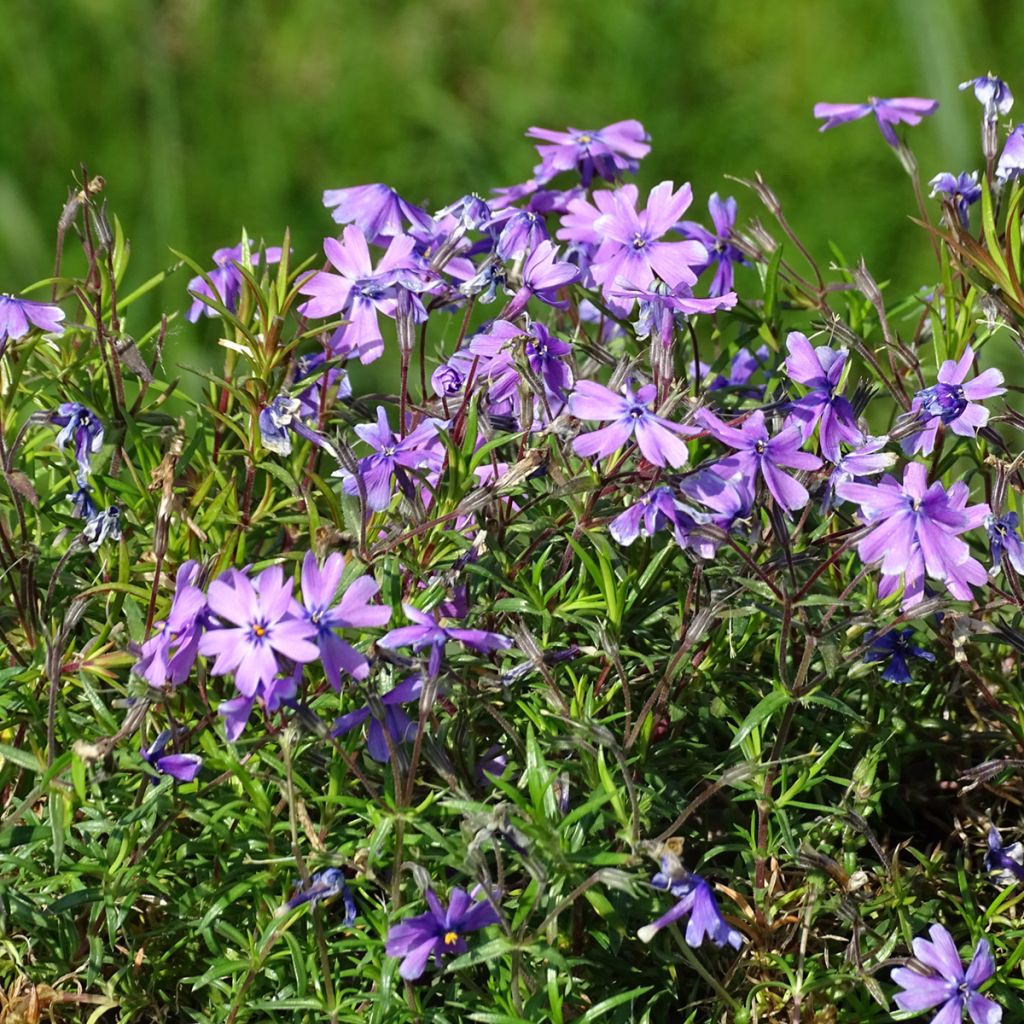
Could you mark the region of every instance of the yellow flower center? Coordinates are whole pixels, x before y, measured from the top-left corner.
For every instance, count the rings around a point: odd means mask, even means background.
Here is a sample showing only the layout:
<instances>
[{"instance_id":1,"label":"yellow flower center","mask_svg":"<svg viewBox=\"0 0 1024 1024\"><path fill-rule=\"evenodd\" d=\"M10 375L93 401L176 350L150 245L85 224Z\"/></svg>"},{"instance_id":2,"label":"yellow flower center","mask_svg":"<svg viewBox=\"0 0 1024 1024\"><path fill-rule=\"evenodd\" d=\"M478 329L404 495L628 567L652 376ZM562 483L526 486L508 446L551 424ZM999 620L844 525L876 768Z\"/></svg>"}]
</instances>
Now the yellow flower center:
<instances>
[{"instance_id":1,"label":"yellow flower center","mask_svg":"<svg viewBox=\"0 0 1024 1024\"><path fill-rule=\"evenodd\" d=\"M453 946L457 942L459 937L457 932L453 931L448 931L444 937L444 944L447 946Z\"/></svg>"},{"instance_id":2,"label":"yellow flower center","mask_svg":"<svg viewBox=\"0 0 1024 1024\"><path fill-rule=\"evenodd\" d=\"M258 637L262 637L266 634L266 630L262 625L256 624L253 628L254 633Z\"/></svg>"}]
</instances>

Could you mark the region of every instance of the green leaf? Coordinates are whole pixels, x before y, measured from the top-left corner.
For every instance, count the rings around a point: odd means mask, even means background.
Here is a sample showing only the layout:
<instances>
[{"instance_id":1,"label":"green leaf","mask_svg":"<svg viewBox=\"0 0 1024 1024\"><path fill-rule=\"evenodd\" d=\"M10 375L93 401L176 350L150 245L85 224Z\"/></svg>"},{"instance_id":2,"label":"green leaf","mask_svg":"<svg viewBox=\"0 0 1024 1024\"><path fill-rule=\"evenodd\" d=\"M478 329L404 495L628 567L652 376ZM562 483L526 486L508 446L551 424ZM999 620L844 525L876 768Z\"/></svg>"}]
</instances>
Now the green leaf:
<instances>
[{"instance_id":1,"label":"green leaf","mask_svg":"<svg viewBox=\"0 0 1024 1024\"><path fill-rule=\"evenodd\" d=\"M784 690L776 689L764 697L747 716L740 726L730 745L730 749L734 749L742 744L749 735L770 719L780 710L791 702L792 698L790 694Z\"/></svg>"}]
</instances>

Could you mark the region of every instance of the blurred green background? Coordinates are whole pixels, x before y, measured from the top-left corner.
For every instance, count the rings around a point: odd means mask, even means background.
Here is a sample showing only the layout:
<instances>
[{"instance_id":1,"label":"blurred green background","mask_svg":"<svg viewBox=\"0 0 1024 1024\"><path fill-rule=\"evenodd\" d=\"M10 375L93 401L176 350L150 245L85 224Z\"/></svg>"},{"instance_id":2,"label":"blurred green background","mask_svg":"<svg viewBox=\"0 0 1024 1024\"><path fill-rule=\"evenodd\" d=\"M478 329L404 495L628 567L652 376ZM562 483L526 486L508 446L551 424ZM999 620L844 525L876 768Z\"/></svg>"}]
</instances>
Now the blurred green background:
<instances>
[{"instance_id":1,"label":"blurred green background","mask_svg":"<svg viewBox=\"0 0 1024 1024\"><path fill-rule=\"evenodd\" d=\"M297 255L313 253L334 224L320 202L322 189L383 180L432 211L467 191L514 183L528 177L537 157L523 133L530 125L596 127L626 117L639 117L653 137L653 151L641 168L641 187L669 178L693 182L698 217L711 191L734 190L743 215L763 215L752 195L722 177L761 171L779 194L792 223L826 264L830 238L852 259L863 253L876 277L910 290L930 271L926 239L905 220L913 211L909 183L872 121L857 122L821 136L810 112L815 100L861 101L869 95L938 97L940 113L909 134L925 181L938 171L979 168L979 107L971 95L958 94L957 83L991 69L1023 92L1024 15L1016 5L964 0L822 0L790 3L624 0L432 0L428 2L297 0L7 0L1 44L5 130L0 137L0 291L16 291L51 271L54 228L73 173L83 163L108 180L106 194L133 242L132 282L136 284L172 261L169 246L186 251L206 265L212 249L236 242L241 226L271 242L291 226ZM187 272L180 272L143 313L185 308ZM174 328L186 352L213 335L213 325Z\"/></svg>"}]
</instances>

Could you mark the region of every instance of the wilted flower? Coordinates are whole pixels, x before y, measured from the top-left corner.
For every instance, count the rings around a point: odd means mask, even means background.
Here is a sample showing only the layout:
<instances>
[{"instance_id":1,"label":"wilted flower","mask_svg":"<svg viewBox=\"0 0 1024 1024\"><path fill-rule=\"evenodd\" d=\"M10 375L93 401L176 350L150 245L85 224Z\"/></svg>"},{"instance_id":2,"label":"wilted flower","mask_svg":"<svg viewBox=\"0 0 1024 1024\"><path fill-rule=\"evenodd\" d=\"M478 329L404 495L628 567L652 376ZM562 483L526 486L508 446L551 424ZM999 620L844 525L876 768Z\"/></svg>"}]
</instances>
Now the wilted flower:
<instances>
[{"instance_id":1,"label":"wilted flower","mask_svg":"<svg viewBox=\"0 0 1024 1024\"><path fill-rule=\"evenodd\" d=\"M103 542L108 539L118 542L121 538L121 515L119 507L112 504L105 509L94 512L87 520L82 530L82 536L86 541L92 551L96 551Z\"/></svg>"},{"instance_id":2,"label":"wilted flower","mask_svg":"<svg viewBox=\"0 0 1024 1024\"><path fill-rule=\"evenodd\" d=\"M1003 846L998 829L991 825L987 838L987 851L985 857L985 870L994 876L993 880L1003 887L1024 880L1024 844L1017 842Z\"/></svg>"},{"instance_id":3,"label":"wilted flower","mask_svg":"<svg viewBox=\"0 0 1024 1024\"><path fill-rule=\"evenodd\" d=\"M934 176L930 182L932 197L943 196L955 207L961 225L965 230L969 230L969 206L981 199L982 191L977 179L977 172L962 172L957 177L947 171Z\"/></svg>"},{"instance_id":4,"label":"wilted flower","mask_svg":"<svg viewBox=\"0 0 1024 1024\"><path fill-rule=\"evenodd\" d=\"M343 920L344 925L352 925L357 917L357 912L354 900L345 880L344 872L338 868L328 868L313 874L305 885L301 880L296 882L294 893L284 906L290 910L307 903L313 908L319 903L341 895L345 912Z\"/></svg>"},{"instance_id":5,"label":"wilted flower","mask_svg":"<svg viewBox=\"0 0 1024 1024\"><path fill-rule=\"evenodd\" d=\"M102 448L104 437L104 428L96 413L77 402L67 402L60 405L57 410L49 415L49 422L61 428L55 440L56 445L63 450L69 441L74 441L75 455L79 468L78 480L81 485L90 467L91 456L99 452Z\"/></svg>"},{"instance_id":6,"label":"wilted flower","mask_svg":"<svg viewBox=\"0 0 1024 1024\"><path fill-rule=\"evenodd\" d=\"M371 703L336 718L331 731L332 736L339 737L368 721L366 753L377 762L388 762L389 756L388 736L393 748L410 741L415 737L417 725L399 705L417 699L422 691L422 677L416 673ZM379 715L374 713L377 703Z\"/></svg>"},{"instance_id":7,"label":"wilted flower","mask_svg":"<svg viewBox=\"0 0 1024 1024\"><path fill-rule=\"evenodd\" d=\"M463 935L499 922L500 918L496 910L486 898L474 900L463 889L455 888L451 890L449 906L446 910L431 889L427 889L425 897L430 910L426 913L409 918L390 928L385 949L387 955L403 959L399 971L401 977L410 981L418 979L423 973L432 954L439 967L444 956L461 954L469 950Z\"/></svg>"},{"instance_id":8,"label":"wilted flower","mask_svg":"<svg viewBox=\"0 0 1024 1024\"><path fill-rule=\"evenodd\" d=\"M914 644L913 640L914 632L913 628L906 628L902 630L892 630L876 638L872 631L865 639L872 644L863 660L867 663L886 661L890 662L882 674L882 678L888 681L901 684L909 683L912 678L907 662L908 657L914 657L933 662L937 659L933 653Z\"/></svg>"},{"instance_id":9,"label":"wilted flower","mask_svg":"<svg viewBox=\"0 0 1024 1024\"><path fill-rule=\"evenodd\" d=\"M960 83L959 89L963 91L973 87L976 98L982 105L984 109L984 115L987 120L995 120L999 117L1008 114L1013 105L1013 95L1006 83L991 73Z\"/></svg>"},{"instance_id":10,"label":"wilted flower","mask_svg":"<svg viewBox=\"0 0 1024 1024\"><path fill-rule=\"evenodd\" d=\"M1001 517L989 514L983 522L989 537L992 566L989 571L989 576L997 576L1001 570L1004 553L1016 572L1024 576L1024 545L1018 532L1018 515L1012 511Z\"/></svg>"},{"instance_id":11,"label":"wilted flower","mask_svg":"<svg viewBox=\"0 0 1024 1024\"><path fill-rule=\"evenodd\" d=\"M825 131L835 126L873 114L886 141L895 148L900 145L894 129L894 124L905 123L915 126L925 117L934 113L938 106L938 101L914 97L880 99L872 97L866 104L830 103L817 103L814 108L814 117L826 120L818 131Z\"/></svg>"},{"instance_id":12,"label":"wilted flower","mask_svg":"<svg viewBox=\"0 0 1024 1024\"><path fill-rule=\"evenodd\" d=\"M995 965L986 939L979 940L970 965L964 970L958 951L948 931L941 924L933 924L928 931L932 941L919 937L912 940L916 966L895 968L891 975L892 981L903 989L894 999L899 1010L916 1011L942 1006L930 1024L953 1024L960 1020L965 1006L973 1024L1000 1024L1003 1010L993 1001L979 994L978 988L995 974Z\"/></svg>"}]
</instances>

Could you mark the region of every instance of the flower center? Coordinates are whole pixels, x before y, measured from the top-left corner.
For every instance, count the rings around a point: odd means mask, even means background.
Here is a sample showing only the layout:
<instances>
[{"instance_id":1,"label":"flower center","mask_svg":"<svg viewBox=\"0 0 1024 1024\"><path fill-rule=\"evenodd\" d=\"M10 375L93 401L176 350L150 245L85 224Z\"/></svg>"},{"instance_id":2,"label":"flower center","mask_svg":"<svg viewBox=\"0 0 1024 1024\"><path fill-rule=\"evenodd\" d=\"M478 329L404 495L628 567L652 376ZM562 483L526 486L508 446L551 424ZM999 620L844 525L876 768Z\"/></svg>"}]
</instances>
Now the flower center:
<instances>
[{"instance_id":1,"label":"flower center","mask_svg":"<svg viewBox=\"0 0 1024 1024\"><path fill-rule=\"evenodd\" d=\"M929 415L940 417L943 423L949 423L958 418L964 411L968 404L963 387L959 385L939 383L918 393L922 403L922 407Z\"/></svg>"},{"instance_id":2,"label":"flower center","mask_svg":"<svg viewBox=\"0 0 1024 1024\"><path fill-rule=\"evenodd\" d=\"M458 933L454 931L448 931L444 936L444 942L445 946L454 946L457 942L459 938Z\"/></svg>"},{"instance_id":3,"label":"flower center","mask_svg":"<svg viewBox=\"0 0 1024 1024\"><path fill-rule=\"evenodd\" d=\"M646 247L648 241L646 237L638 233L634 237L632 241L632 247L636 250L640 250Z\"/></svg>"},{"instance_id":4,"label":"flower center","mask_svg":"<svg viewBox=\"0 0 1024 1024\"><path fill-rule=\"evenodd\" d=\"M754 447L756 453L760 455L764 454L767 448L767 442L764 440L757 440Z\"/></svg>"},{"instance_id":5,"label":"flower center","mask_svg":"<svg viewBox=\"0 0 1024 1024\"><path fill-rule=\"evenodd\" d=\"M586 145L590 144L593 140L591 135L585 133L577 136L577 143L582 145Z\"/></svg>"},{"instance_id":6,"label":"flower center","mask_svg":"<svg viewBox=\"0 0 1024 1024\"><path fill-rule=\"evenodd\" d=\"M630 409L629 414L632 419L638 420L645 415L646 410L643 406L635 405Z\"/></svg>"},{"instance_id":7,"label":"flower center","mask_svg":"<svg viewBox=\"0 0 1024 1024\"><path fill-rule=\"evenodd\" d=\"M268 636L269 632L268 628L262 620L251 624L250 632L252 640L261 643Z\"/></svg>"},{"instance_id":8,"label":"flower center","mask_svg":"<svg viewBox=\"0 0 1024 1024\"><path fill-rule=\"evenodd\" d=\"M389 446L381 449L381 454L388 457L394 457L396 450L396 446Z\"/></svg>"}]
</instances>

